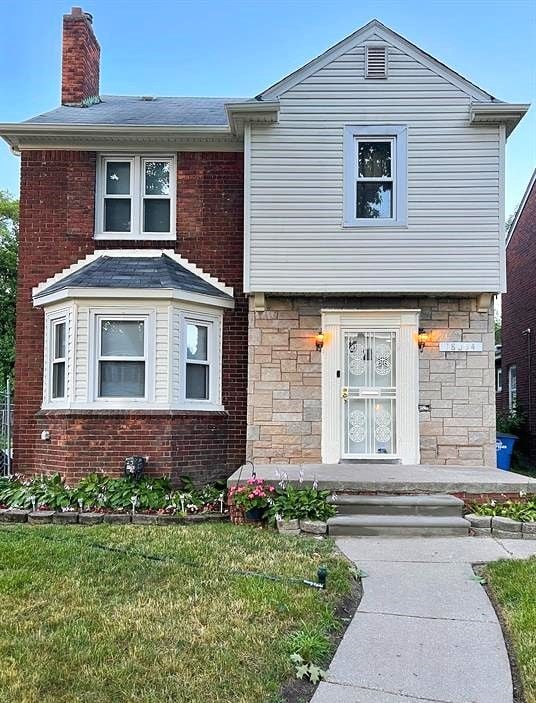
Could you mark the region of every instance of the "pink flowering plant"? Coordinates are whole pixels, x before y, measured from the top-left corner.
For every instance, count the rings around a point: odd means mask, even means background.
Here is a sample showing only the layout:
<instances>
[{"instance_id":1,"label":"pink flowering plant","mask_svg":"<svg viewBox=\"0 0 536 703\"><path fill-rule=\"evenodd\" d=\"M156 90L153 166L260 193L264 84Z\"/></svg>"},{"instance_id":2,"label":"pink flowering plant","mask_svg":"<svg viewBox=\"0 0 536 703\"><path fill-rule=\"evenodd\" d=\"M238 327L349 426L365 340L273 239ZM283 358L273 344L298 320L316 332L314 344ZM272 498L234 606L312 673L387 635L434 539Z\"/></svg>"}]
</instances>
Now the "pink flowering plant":
<instances>
[{"instance_id":1,"label":"pink flowering plant","mask_svg":"<svg viewBox=\"0 0 536 703\"><path fill-rule=\"evenodd\" d=\"M267 509L272 503L272 495L276 489L272 485L266 484L264 480L253 476L243 485L233 486L229 489L229 498L236 506L242 508L245 512L255 509Z\"/></svg>"}]
</instances>

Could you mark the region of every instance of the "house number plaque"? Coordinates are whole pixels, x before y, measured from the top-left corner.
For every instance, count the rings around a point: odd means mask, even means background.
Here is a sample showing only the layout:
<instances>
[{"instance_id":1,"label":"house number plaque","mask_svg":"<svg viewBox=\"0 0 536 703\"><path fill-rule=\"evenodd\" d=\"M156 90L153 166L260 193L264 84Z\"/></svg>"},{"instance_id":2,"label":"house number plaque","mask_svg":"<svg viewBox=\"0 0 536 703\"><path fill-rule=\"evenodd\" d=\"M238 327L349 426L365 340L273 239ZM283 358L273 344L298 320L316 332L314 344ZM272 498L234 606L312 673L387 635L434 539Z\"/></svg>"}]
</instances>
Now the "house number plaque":
<instances>
[{"instance_id":1,"label":"house number plaque","mask_svg":"<svg viewBox=\"0 0 536 703\"><path fill-rule=\"evenodd\" d=\"M446 352L482 352L483 348L482 342L439 342L439 351Z\"/></svg>"}]
</instances>

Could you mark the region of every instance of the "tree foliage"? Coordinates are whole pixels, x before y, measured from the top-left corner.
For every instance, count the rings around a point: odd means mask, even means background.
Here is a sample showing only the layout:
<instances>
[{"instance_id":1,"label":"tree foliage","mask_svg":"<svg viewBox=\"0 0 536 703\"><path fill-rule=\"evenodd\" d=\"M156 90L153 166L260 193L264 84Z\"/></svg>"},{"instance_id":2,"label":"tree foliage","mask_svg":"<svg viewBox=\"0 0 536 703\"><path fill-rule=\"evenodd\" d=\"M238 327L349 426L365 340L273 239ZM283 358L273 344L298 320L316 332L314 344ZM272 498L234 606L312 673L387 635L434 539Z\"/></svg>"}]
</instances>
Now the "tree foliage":
<instances>
[{"instance_id":1,"label":"tree foliage","mask_svg":"<svg viewBox=\"0 0 536 703\"><path fill-rule=\"evenodd\" d=\"M19 222L19 202L6 192L0 190L0 388L4 386L7 378L11 376L14 364L15 344L15 307L17 268L17 245Z\"/></svg>"}]
</instances>

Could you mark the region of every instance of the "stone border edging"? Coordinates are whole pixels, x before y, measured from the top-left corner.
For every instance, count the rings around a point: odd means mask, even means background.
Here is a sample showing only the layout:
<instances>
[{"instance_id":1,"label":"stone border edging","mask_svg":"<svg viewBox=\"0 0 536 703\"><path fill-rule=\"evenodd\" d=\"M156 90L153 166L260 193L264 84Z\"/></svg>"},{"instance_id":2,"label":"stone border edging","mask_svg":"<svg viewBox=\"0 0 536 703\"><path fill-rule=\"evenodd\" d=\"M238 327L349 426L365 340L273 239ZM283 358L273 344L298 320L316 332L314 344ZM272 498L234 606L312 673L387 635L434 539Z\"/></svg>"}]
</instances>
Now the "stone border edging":
<instances>
[{"instance_id":1,"label":"stone border edging","mask_svg":"<svg viewBox=\"0 0 536 703\"><path fill-rule=\"evenodd\" d=\"M223 522L229 520L229 515L225 513L204 513L189 515L184 517L176 515L164 514L136 513L109 513L66 511L50 511L46 510L34 511L27 509L9 509L0 509L0 523L9 524L49 524L70 525L75 524L84 525L107 524L169 525L183 525L207 522Z\"/></svg>"},{"instance_id":2,"label":"stone border edging","mask_svg":"<svg viewBox=\"0 0 536 703\"><path fill-rule=\"evenodd\" d=\"M493 536L497 538L508 539L536 539L536 522L523 522L504 517L494 516L484 516L472 513L464 516L471 524L471 532L473 536Z\"/></svg>"}]
</instances>

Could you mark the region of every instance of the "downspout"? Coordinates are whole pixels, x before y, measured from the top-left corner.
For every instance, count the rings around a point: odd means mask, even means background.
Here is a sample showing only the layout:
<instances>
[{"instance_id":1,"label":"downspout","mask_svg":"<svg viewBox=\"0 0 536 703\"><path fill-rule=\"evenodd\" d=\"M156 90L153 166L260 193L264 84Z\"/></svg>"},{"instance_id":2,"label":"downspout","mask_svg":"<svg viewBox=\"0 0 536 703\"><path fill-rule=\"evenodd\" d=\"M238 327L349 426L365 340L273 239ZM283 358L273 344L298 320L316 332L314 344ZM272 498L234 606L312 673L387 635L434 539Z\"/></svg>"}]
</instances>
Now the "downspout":
<instances>
[{"instance_id":1,"label":"downspout","mask_svg":"<svg viewBox=\"0 0 536 703\"><path fill-rule=\"evenodd\" d=\"M532 357L531 348L531 329L530 327L522 332L522 335L526 336L527 340L527 366L528 380L527 384L528 398L528 423L529 435L532 435L532 404L531 381L531 355Z\"/></svg>"}]
</instances>

